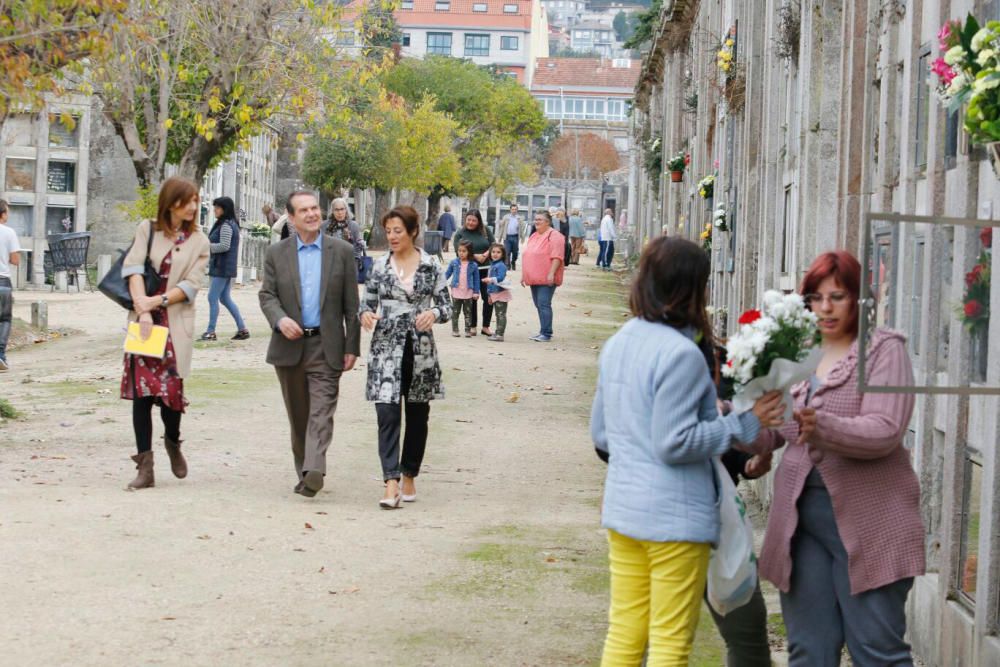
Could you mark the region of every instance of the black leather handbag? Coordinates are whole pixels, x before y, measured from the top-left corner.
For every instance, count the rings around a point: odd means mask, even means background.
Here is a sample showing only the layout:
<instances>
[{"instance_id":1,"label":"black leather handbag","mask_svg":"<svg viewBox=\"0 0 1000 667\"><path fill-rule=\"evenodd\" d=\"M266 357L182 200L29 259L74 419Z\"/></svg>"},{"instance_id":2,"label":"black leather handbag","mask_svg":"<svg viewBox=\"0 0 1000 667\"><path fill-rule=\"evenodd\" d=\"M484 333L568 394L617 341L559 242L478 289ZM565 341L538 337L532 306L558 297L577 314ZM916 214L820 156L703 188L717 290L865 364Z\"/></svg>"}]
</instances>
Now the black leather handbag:
<instances>
[{"instance_id":1,"label":"black leather handbag","mask_svg":"<svg viewBox=\"0 0 1000 667\"><path fill-rule=\"evenodd\" d=\"M99 291L127 310L133 310L134 306L128 283L128 279L122 276L124 260L132 246L120 252L120 256L101 281L98 286ZM153 294L159 289L160 281L158 270L154 268L150 259L150 253L154 232L152 220L150 223L146 255L144 266L144 278L145 292L147 296Z\"/></svg>"}]
</instances>

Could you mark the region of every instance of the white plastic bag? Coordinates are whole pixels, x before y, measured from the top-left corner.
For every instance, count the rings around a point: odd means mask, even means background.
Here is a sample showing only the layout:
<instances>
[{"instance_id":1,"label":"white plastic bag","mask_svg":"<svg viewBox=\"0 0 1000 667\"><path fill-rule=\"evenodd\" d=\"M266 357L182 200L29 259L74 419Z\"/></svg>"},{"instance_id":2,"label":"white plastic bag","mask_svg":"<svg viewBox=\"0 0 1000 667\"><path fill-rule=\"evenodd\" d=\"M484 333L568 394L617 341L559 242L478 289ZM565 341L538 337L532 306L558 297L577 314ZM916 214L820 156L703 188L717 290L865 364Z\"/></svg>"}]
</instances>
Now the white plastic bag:
<instances>
[{"instance_id":1,"label":"white plastic bag","mask_svg":"<svg viewBox=\"0 0 1000 667\"><path fill-rule=\"evenodd\" d=\"M756 558L753 551L753 527L745 507L728 472L718 456L713 459L718 482L720 506L720 535L718 544L712 549L707 578L707 590L708 602L717 613L723 616L750 601L757 584Z\"/></svg>"}]
</instances>

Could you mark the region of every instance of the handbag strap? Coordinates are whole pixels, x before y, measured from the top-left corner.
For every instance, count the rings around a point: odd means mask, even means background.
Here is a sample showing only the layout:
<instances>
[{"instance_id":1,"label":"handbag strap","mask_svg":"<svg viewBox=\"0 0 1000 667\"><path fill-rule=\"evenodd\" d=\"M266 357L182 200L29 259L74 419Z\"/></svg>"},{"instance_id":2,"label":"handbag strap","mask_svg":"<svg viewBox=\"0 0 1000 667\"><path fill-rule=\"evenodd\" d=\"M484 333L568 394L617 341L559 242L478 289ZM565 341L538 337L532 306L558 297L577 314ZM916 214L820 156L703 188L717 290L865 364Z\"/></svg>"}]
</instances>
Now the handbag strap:
<instances>
[{"instance_id":1,"label":"handbag strap","mask_svg":"<svg viewBox=\"0 0 1000 667\"><path fill-rule=\"evenodd\" d=\"M147 242L147 250L146 257L147 261L152 261L150 256L153 237L154 233L153 220L149 220L149 232Z\"/></svg>"}]
</instances>

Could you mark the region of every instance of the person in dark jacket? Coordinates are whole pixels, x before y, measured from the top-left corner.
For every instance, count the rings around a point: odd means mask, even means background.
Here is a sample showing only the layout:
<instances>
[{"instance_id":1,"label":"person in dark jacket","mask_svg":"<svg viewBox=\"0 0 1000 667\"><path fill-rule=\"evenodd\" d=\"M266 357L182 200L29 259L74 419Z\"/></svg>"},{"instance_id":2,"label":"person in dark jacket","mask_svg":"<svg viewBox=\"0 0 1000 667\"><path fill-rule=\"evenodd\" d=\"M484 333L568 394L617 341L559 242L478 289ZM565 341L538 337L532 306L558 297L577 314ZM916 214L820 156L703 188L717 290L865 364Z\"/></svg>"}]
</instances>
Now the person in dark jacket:
<instances>
[{"instance_id":1,"label":"person in dark jacket","mask_svg":"<svg viewBox=\"0 0 1000 667\"><path fill-rule=\"evenodd\" d=\"M232 340L244 340L250 338L250 333L246 326L241 314L230 293L232 280L237 274L237 270L240 233L239 226L236 220L234 201L228 197L220 197L213 200L216 221L209 232L210 250L211 255L209 265L210 287L208 295L209 305L209 324L199 340L208 341L218 340L215 331L221 301L236 321L237 331Z\"/></svg>"},{"instance_id":2,"label":"person in dark jacket","mask_svg":"<svg viewBox=\"0 0 1000 667\"><path fill-rule=\"evenodd\" d=\"M438 230L442 232L442 252L448 252L450 242L456 230L456 226L455 219L451 212L451 205L444 205L444 213L438 218Z\"/></svg>"},{"instance_id":3,"label":"person in dark jacket","mask_svg":"<svg viewBox=\"0 0 1000 667\"><path fill-rule=\"evenodd\" d=\"M490 263L488 254L490 246L495 242L492 230L484 223L480 212L474 208L465 215L464 226L453 235L453 247L457 250L462 242L468 242L472 247L473 258L479 267L481 292L482 312L482 326L481 333L485 336L492 336L493 332L490 327L492 317L493 307L489 302L486 286L482 279L488 277ZM477 325L476 310L473 308L473 317L471 325L474 330Z\"/></svg>"}]
</instances>

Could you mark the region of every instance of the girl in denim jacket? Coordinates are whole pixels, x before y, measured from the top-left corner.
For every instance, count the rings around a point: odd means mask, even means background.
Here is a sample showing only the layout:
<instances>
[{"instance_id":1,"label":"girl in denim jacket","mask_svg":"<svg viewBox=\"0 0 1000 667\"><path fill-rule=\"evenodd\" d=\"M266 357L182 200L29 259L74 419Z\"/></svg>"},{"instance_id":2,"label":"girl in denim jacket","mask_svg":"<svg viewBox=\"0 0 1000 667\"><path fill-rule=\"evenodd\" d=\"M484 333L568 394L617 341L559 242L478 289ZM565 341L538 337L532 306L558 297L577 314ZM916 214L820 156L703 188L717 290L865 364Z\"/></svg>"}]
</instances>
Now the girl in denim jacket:
<instances>
[{"instance_id":1,"label":"girl in denim jacket","mask_svg":"<svg viewBox=\"0 0 1000 667\"><path fill-rule=\"evenodd\" d=\"M457 257L450 262L445 275L449 282L453 304L453 315L452 320L454 337L459 337L458 314L464 312L465 322L465 336L470 337L476 335L475 326L475 302L478 298L481 290L480 277L477 263L472 260L473 251L472 246L468 241L460 241L457 250Z\"/></svg>"},{"instance_id":2,"label":"girl in denim jacket","mask_svg":"<svg viewBox=\"0 0 1000 667\"><path fill-rule=\"evenodd\" d=\"M507 304L513 299L509 283L505 281L507 276L506 253L504 246L496 242L490 246L489 252L491 264L487 277L482 280L486 284L489 303L493 305L497 320L497 328L493 335L489 336L488 340L496 342L503 342L507 321Z\"/></svg>"}]
</instances>

